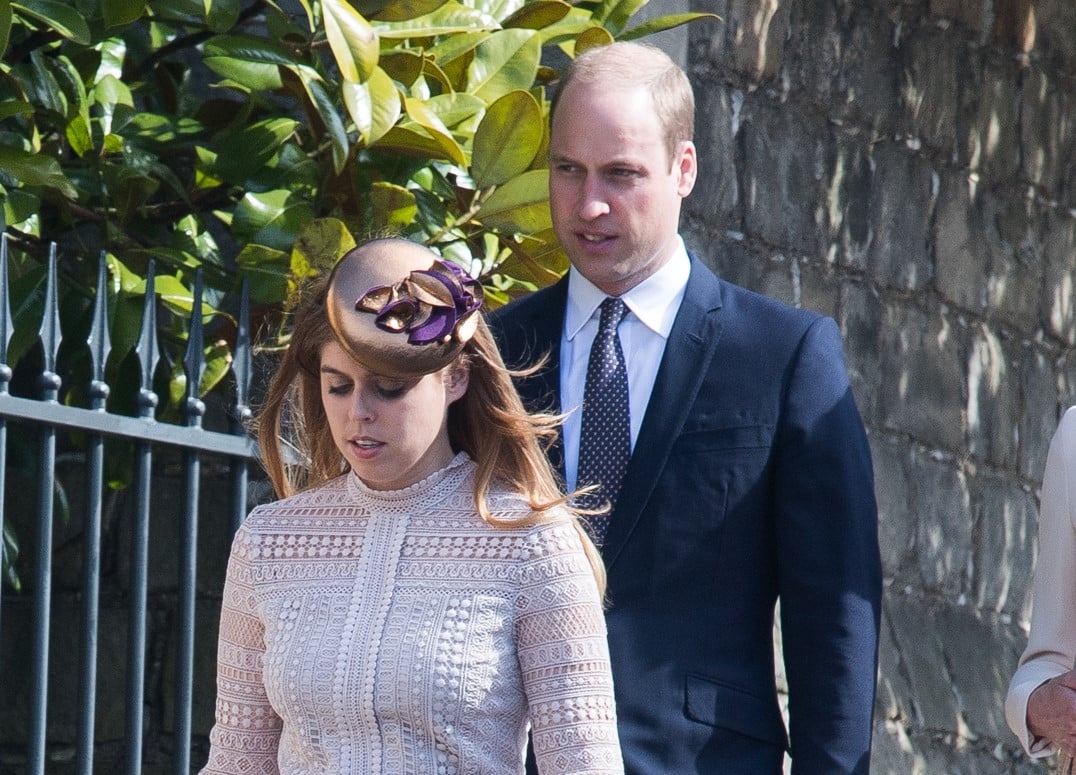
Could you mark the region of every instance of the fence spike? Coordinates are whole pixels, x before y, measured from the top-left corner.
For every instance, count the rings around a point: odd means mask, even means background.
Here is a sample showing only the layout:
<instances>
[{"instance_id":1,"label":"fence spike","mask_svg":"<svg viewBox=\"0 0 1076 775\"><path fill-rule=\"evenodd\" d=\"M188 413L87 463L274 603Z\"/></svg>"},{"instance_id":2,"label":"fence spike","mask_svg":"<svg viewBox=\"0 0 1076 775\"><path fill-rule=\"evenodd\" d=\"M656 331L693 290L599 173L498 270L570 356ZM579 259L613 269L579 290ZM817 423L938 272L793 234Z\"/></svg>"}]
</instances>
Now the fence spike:
<instances>
[{"instance_id":1,"label":"fence spike","mask_svg":"<svg viewBox=\"0 0 1076 775\"><path fill-rule=\"evenodd\" d=\"M141 377L141 387L138 400L140 417L152 417L159 398L153 390L153 374L159 359L159 353L156 330L155 262L151 259L148 265L141 326L139 337L136 347L139 358Z\"/></svg>"},{"instance_id":2,"label":"fence spike","mask_svg":"<svg viewBox=\"0 0 1076 775\"><path fill-rule=\"evenodd\" d=\"M203 340L202 301L202 269L196 269L191 318L186 351L184 359L184 369L186 376L185 412L188 425L200 425L201 419L205 412L205 405L200 398L200 387L205 368L205 358Z\"/></svg>"},{"instance_id":3,"label":"fence spike","mask_svg":"<svg viewBox=\"0 0 1076 775\"><path fill-rule=\"evenodd\" d=\"M234 418L238 424L237 431L241 433L252 413L248 404L252 367L252 354L249 324L249 278L244 277L241 287L240 306L235 349L233 355L232 369L235 379L235 405L233 409Z\"/></svg>"},{"instance_id":4,"label":"fence spike","mask_svg":"<svg viewBox=\"0 0 1076 775\"><path fill-rule=\"evenodd\" d=\"M91 368L91 376L90 393L94 408L102 408L110 390L105 382L105 367L111 346L108 321L107 286L108 269L105 250L100 252L96 294L93 321L87 341L90 350Z\"/></svg>"},{"instance_id":5,"label":"fence spike","mask_svg":"<svg viewBox=\"0 0 1076 775\"><path fill-rule=\"evenodd\" d=\"M44 367L42 379L46 392L59 391L59 378L56 372L56 358L61 337L57 287L57 246L54 242L50 244L46 288L42 321L39 333L44 353ZM53 395L52 400L57 396Z\"/></svg>"},{"instance_id":6,"label":"fence spike","mask_svg":"<svg viewBox=\"0 0 1076 775\"><path fill-rule=\"evenodd\" d=\"M0 236L0 392L6 392L6 384L10 381L11 375L8 363L8 348L13 331L13 324L10 307L10 288L8 280L8 235L4 234Z\"/></svg>"}]
</instances>

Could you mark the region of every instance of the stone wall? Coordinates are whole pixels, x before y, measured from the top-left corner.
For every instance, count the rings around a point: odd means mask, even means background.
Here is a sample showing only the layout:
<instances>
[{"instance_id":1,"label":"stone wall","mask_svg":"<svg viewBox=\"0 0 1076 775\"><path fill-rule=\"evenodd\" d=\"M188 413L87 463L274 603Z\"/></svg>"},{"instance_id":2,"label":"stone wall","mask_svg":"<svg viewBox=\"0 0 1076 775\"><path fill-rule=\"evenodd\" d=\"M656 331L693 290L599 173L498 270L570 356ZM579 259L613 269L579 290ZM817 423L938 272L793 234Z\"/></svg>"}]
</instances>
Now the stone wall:
<instances>
[{"instance_id":1,"label":"stone wall","mask_svg":"<svg viewBox=\"0 0 1076 775\"><path fill-rule=\"evenodd\" d=\"M1004 721L1003 702L1011 672L1026 640L1036 541L1037 500L1047 447L1061 412L1076 399L1076 6L1071 0L950 0L899 2L692 0L691 10L717 12L723 20L692 25L686 60L698 97L699 184L687 204L683 229L689 246L731 281L833 316L843 329L850 375L870 436L876 469L885 591L873 771L879 773L1017 773L1045 771L1025 759Z\"/></svg>"}]
</instances>

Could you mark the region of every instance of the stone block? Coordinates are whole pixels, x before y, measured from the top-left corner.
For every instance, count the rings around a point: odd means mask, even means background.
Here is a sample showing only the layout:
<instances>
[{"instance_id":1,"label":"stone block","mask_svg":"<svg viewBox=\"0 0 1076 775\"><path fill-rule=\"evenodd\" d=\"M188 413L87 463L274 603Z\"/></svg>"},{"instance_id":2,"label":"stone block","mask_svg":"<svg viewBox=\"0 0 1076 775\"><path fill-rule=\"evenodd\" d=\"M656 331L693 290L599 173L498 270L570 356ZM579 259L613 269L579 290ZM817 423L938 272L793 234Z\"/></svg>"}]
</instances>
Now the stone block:
<instances>
[{"instance_id":1,"label":"stone block","mask_svg":"<svg viewBox=\"0 0 1076 775\"><path fill-rule=\"evenodd\" d=\"M1044 217L1042 247L1044 281L1043 285L1042 316L1049 334L1059 338L1070 347L1076 344L1076 218L1056 212L1050 212Z\"/></svg>"},{"instance_id":2,"label":"stone block","mask_svg":"<svg viewBox=\"0 0 1076 775\"><path fill-rule=\"evenodd\" d=\"M823 168L825 149L820 138L827 137L823 127L812 123L812 118L798 111L789 110L757 93L745 98L741 131L744 153L742 197L746 232L771 246L798 253L810 253L816 244L816 211L823 214L822 189L819 180Z\"/></svg>"},{"instance_id":3,"label":"stone block","mask_svg":"<svg viewBox=\"0 0 1076 775\"><path fill-rule=\"evenodd\" d=\"M885 725L896 724L904 724L915 718L917 712L912 701L913 694L904 665L901 660L901 653L893 631L890 619L885 613L889 592L883 601L883 613L879 639L879 672L875 708L875 719ZM880 731L876 725L876 733Z\"/></svg>"},{"instance_id":4,"label":"stone block","mask_svg":"<svg viewBox=\"0 0 1076 775\"><path fill-rule=\"evenodd\" d=\"M1026 491L1017 484L999 476L980 476L973 483L977 505L976 557L973 574L974 598L978 607L990 611L1007 613L1016 621L1027 621L1030 615L1032 572L1036 555L1037 523L1037 501L1035 495Z\"/></svg>"},{"instance_id":5,"label":"stone block","mask_svg":"<svg viewBox=\"0 0 1076 775\"><path fill-rule=\"evenodd\" d=\"M835 128L832 134L832 150L826 179L827 193L826 219L828 230L830 260L841 266L859 270L866 269L868 252L873 237L870 220L872 173L872 162L869 152L858 137Z\"/></svg>"},{"instance_id":6,"label":"stone block","mask_svg":"<svg viewBox=\"0 0 1076 775\"><path fill-rule=\"evenodd\" d=\"M915 448L910 456L907 476L910 486L908 495L913 513L917 515L914 550L922 586L927 590L958 596L966 591L967 578L971 571L973 556L973 527L970 496L966 474L954 462Z\"/></svg>"},{"instance_id":7,"label":"stone block","mask_svg":"<svg viewBox=\"0 0 1076 775\"><path fill-rule=\"evenodd\" d=\"M909 497L911 486L908 478L909 466L909 448L903 439L873 432L869 437L875 476L875 489L879 514L878 523L879 543L884 577L901 579L907 576L909 567L914 567L914 547L917 528L917 515L913 509L914 505Z\"/></svg>"},{"instance_id":8,"label":"stone block","mask_svg":"<svg viewBox=\"0 0 1076 775\"><path fill-rule=\"evenodd\" d=\"M961 721L957 698L952 690L951 677L946 669L945 655L937 635L935 622L924 600L913 596L896 593L886 596L886 608L899 654L900 663L911 688L911 693L908 698L916 714L909 720L912 730L928 729L937 732L954 734L959 730Z\"/></svg>"},{"instance_id":9,"label":"stone block","mask_svg":"<svg viewBox=\"0 0 1076 775\"><path fill-rule=\"evenodd\" d=\"M1009 636L1006 629L998 625L996 617L983 615L969 606L940 605L932 608L931 617L944 654L944 660L966 729L963 735L971 739L1001 740L1010 736L1004 716L1004 702L1010 680L1023 643Z\"/></svg>"},{"instance_id":10,"label":"stone block","mask_svg":"<svg viewBox=\"0 0 1076 775\"><path fill-rule=\"evenodd\" d=\"M1041 206L1031 197L999 197L989 191L982 190L976 209L981 209L983 229L980 233L985 244L989 258L989 272L987 280L987 303L993 315L1000 321L1022 331L1033 332L1041 325L1040 304L1044 271L1040 233L1042 214Z\"/></svg>"},{"instance_id":11,"label":"stone block","mask_svg":"<svg viewBox=\"0 0 1076 775\"><path fill-rule=\"evenodd\" d=\"M967 74L973 81L961 85L961 122L958 140L958 158L962 167L980 172L986 180L1003 182L1013 179L1019 169L1019 90L1020 66L1010 53L988 48L969 54L976 59L974 70Z\"/></svg>"},{"instance_id":12,"label":"stone block","mask_svg":"<svg viewBox=\"0 0 1076 775\"><path fill-rule=\"evenodd\" d=\"M964 358L966 331L939 310L926 310L890 303L885 306L880 333L880 373L888 376L880 385L881 407L886 428L907 434L925 445L951 451L963 450L965 441Z\"/></svg>"},{"instance_id":13,"label":"stone block","mask_svg":"<svg viewBox=\"0 0 1076 775\"><path fill-rule=\"evenodd\" d=\"M1019 373L1012 373L1019 365L1019 350L1003 340L992 329L980 324L970 327L967 372L968 396L967 409L968 439L967 450L974 456L995 466L1010 466L1015 459L1018 443L1021 386Z\"/></svg>"},{"instance_id":14,"label":"stone block","mask_svg":"<svg viewBox=\"0 0 1076 775\"><path fill-rule=\"evenodd\" d=\"M1030 181L1043 189L1050 198L1057 196L1076 155L1076 122L1070 119L1076 112L1076 95L1063 79L1041 68L1033 62L1026 74L1022 90L1021 123L1023 174Z\"/></svg>"},{"instance_id":15,"label":"stone block","mask_svg":"<svg viewBox=\"0 0 1076 775\"><path fill-rule=\"evenodd\" d=\"M779 73L784 63L784 45L789 33L789 4L771 0L756 2L749 0L728 0L724 20L727 64L737 72L754 79L771 78Z\"/></svg>"},{"instance_id":16,"label":"stone block","mask_svg":"<svg viewBox=\"0 0 1076 775\"><path fill-rule=\"evenodd\" d=\"M790 4L789 27L785 53L786 68L784 74L788 81L786 88L791 98L819 105L828 105L839 99L836 89L845 43L846 26L836 5L822 0L807 0L803 2Z\"/></svg>"},{"instance_id":17,"label":"stone block","mask_svg":"<svg viewBox=\"0 0 1076 775\"><path fill-rule=\"evenodd\" d=\"M985 310L988 301L986 283L989 267L989 259L982 236L983 227L980 216L971 205L978 192L978 182L959 172L948 172L941 175L933 228L933 240L936 268L936 288L941 295L963 309L979 312Z\"/></svg>"},{"instance_id":18,"label":"stone block","mask_svg":"<svg viewBox=\"0 0 1076 775\"><path fill-rule=\"evenodd\" d=\"M896 43L896 25L883 6L875 4L849 4L843 8L843 42L835 88L833 111L842 123L865 128L886 136L894 136L900 102L901 52Z\"/></svg>"},{"instance_id":19,"label":"stone block","mask_svg":"<svg viewBox=\"0 0 1076 775\"><path fill-rule=\"evenodd\" d=\"M798 291L795 295L798 306L819 312L835 319L839 318L839 307L842 290L842 285L839 279L829 266L817 263L808 263L804 261L795 261L789 267L793 269L794 275L798 272Z\"/></svg>"},{"instance_id":20,"label":"stone block","mask_svg":"<svg viewBox=\"0 0 1076 775\"><path fill-rule=\"evenodd\" d=\"M936 189L934 173L926 157L908 151L893 143L879 144L874 149L874 167L869 214L871 239L867 254L868 272L871 279L884 286L907 290L918 290L928 286L934 274L930 253L929 227Z\"/></svg>"},{"instance_id":21,"label":"stone block","mask_svg":"<svg viewBox=\"0 0 1076 775\"><path fill-rule=\"evenodd\" d=\"M882 403L880 386L882 333L884 308L876 293L866 283L845 281L841 287L839 323L846 353L846 364L855 397L861 413L867 426L881 427L883 423L881 412Z\"/></svg>"},{"instance_id":22,"label":"stone block","mask_svg":"<svg viewBox=\"0 0 1076 775\"><path fill-rule=\"evenodd\" d=\"M1048 446L1064 408L1068 405L1061 390L1052 354L1029 342L1023 342L1017 357L1022 404L1018 424L1020 444L1017 459L1018 470L1021 475L1033 481L1042 480Z\"/></svg>"},{"instance_id":23,"label":"stone block","mask_svg":"<svg viewBox=\"0 0 1076 775\"><path fill-rule=\"evenodd\" d=\"M696 89L696 123L695 140L698 152L699 172L693 193L684 201L684 212L717 230L725 228L730 223L739 204L738 176L735 137L739 124L739 113L744 95L739 91L730 92L721 82L709 82Z\"/></svg>"},{"instance_id":24,"label":"stone block","mask_svg":"<svg viewBox=\"0 0 1076 775\"><path fill-rule=\"evenodd\" d=\"M960 103L960 83L968 78L967 50L952 32L927 22L911 26L901 48L905 58L901 94L904 110L897 129L900 134L917 140L943 156L950 156L956 151Z\"/></svg>"},{"instance_id":25,"label":"stone block","mask_svg":"<svg viewBox=\"0 0 1076 775\"><path fill-rule=\"evenodd\" d=\"M953 0L929 0L929 10L931 17L944 17L967 27L976 32L985 30L988 17L983 1Z\"/></svg>"}]
</instances>

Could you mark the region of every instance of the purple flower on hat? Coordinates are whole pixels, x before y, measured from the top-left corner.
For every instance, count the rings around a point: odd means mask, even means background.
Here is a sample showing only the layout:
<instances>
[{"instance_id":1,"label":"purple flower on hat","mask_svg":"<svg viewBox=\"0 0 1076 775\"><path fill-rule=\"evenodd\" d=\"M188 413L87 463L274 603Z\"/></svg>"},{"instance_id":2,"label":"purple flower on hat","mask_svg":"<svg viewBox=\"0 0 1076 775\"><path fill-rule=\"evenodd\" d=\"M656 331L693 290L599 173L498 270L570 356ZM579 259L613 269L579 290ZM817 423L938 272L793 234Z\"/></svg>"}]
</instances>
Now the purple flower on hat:
<instances>
[{"instance_id":1,"label":"purple flower on hat","mask_svg":"<svg viewBox=\"0 0 1076 775\"><path fill-rule=\"evenodd\" d=\"M482 304L483 292L481 285L457 266L449 262L435 261L431 269L414 271L397 285L370 288L356 304L356 309L376 314L376 326L395 333L408 333L408 343L418 345L452 341L466 342L473 336L477 322L476 314Z\"/></svg>"}]
</instances>

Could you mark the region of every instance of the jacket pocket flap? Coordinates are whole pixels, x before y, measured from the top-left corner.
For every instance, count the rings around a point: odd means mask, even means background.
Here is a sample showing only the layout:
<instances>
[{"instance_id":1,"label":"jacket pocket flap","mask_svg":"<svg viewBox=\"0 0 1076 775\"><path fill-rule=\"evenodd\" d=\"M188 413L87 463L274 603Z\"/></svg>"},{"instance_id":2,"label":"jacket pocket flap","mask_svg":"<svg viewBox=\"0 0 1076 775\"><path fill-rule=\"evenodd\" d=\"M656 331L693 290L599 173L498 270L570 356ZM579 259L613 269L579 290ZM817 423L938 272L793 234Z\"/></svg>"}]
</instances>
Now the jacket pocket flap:
<instances>
[{"instance_id":1,"label":"jacket pocket flap","mask_svg":"<svg viewBox=\"0 0 1076 775\"><path fill-rule=\"evenodd\" d=\"M715 682L704 677L688 674L685 683L685 715L692 720L712 726L726 728L749 737L772 743L787 749L788 743L786 730L777 705L735 687Z\"/></svg>"}]
</instances>

